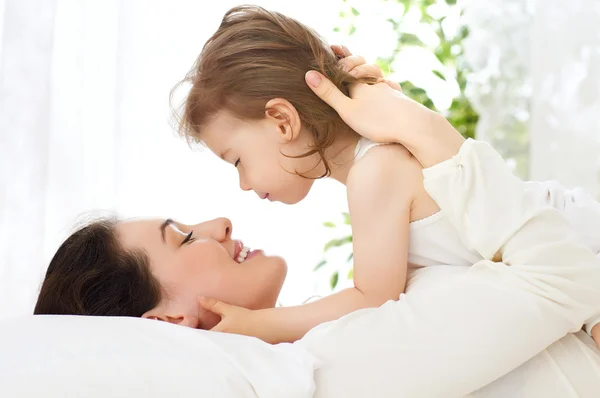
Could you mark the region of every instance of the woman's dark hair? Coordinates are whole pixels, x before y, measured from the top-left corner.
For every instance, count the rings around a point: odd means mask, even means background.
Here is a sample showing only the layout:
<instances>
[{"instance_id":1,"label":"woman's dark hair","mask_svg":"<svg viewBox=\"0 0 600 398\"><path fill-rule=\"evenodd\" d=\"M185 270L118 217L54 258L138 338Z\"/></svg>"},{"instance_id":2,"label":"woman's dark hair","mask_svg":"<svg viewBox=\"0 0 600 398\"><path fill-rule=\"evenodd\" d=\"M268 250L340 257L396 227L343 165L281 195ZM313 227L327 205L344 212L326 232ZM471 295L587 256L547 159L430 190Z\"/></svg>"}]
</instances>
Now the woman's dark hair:
<instances>
[{"instance_id":1,"label":"woman's dark hair","mask_svg":"<svg viewBox=\"0 0 600 398\"><path fill-rule=\"evenodd\" d=\"M119 242L116 233L117 220L113 218L101 218L88 223L69 236L59 248L49 264L33 314L85 315L102 316L126 316L139 317L160 303L161 289L159 283L150 271L148 256L142 251L126 251Z\"/></svg>"}]
</instances>

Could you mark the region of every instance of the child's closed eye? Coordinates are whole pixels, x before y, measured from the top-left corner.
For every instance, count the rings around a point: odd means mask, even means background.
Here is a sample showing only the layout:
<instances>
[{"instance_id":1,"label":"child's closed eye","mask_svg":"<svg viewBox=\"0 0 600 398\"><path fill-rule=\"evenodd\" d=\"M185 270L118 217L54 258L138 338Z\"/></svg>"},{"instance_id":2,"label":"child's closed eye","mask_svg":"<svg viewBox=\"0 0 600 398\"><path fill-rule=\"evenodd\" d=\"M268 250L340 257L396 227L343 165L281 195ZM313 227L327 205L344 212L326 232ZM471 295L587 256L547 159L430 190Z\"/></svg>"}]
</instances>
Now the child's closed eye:
<instances>
[{"instance_id":1,"label":"child's closed eye","mask_svg":"<svg viewBox=\"0 0 600 398\"><path fill-rule=\"evenodd\" d=\"M238 158L234 163L234 167L235 167L237 168L240 163L240 159Z\"/></svg>"}]
</instances>

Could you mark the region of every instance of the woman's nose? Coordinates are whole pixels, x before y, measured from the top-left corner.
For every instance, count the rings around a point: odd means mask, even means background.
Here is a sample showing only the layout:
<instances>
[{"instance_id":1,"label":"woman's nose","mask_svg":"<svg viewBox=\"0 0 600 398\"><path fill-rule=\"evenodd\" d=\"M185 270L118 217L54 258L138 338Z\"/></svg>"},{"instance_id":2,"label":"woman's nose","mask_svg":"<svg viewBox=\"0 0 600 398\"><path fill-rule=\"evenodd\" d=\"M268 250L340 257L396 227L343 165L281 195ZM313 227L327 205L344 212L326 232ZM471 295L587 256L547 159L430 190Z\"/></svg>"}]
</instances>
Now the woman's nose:
<instances>
[{"instance_id":1,"label":"woman's nose","mask_svg":"<svg viewBox=\"0 0 600 398\"><path fill-rule=\"evenodd\" d=\"M212 220L201 223L196 226L198 230L198 234L207 237L211 238L219 242L223 242L231 238L232 230L232 225L231 221L227 218L217 218Z\"/></svg>"}]
</instances>

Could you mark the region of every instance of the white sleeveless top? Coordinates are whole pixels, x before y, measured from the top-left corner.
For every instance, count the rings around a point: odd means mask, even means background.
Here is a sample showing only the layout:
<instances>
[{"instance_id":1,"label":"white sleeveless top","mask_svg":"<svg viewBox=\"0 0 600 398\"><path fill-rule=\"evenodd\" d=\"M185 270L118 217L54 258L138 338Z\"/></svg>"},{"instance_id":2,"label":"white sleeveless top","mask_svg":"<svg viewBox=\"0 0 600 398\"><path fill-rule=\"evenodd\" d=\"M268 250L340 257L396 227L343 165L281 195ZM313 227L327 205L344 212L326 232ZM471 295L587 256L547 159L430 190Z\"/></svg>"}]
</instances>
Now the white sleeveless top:
<instances>
[{"instance_id":1,"label":"white sleeveless top","mask_svg":"<svg viewBox=\"0 0 600 398\"><path fill-rule=\"evenodd\" d=\"M455 265L470 266L482 259L480 255L468 249L462 242L457 231L444 216L442 210L428 217L417 221L410 222L409 231L408 262L410 267L422 267L438 265ZM359 141L355 150L355 161L357 161L365 155L371 148L380 144L371 141L362 137Z\"/></svg>"}]
</instances>

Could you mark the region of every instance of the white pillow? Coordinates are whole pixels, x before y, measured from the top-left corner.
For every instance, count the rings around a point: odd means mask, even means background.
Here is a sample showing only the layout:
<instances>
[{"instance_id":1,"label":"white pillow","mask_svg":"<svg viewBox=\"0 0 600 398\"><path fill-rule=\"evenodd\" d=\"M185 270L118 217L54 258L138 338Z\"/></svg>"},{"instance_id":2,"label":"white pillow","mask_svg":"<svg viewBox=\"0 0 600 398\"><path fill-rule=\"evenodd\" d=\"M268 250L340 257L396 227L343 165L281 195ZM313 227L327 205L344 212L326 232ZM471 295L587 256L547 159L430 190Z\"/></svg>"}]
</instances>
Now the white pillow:
<instances>
[{"instance_id":1,"label":"white pillow","mask_svg":"<svg viewBox=\"0 0 600 398\"><path fill-rule=\"evenodd\" d=\"M30 397L60 398L79 397L212 397L225 398L266 397L311 398L315 389L313 377L316 359L303 348L289 344L269 345L255 338L202 331L151 320L119 317L49 316L30 316L0 321L0 396L13 398Z\"/></svg>"}]
</instances>

